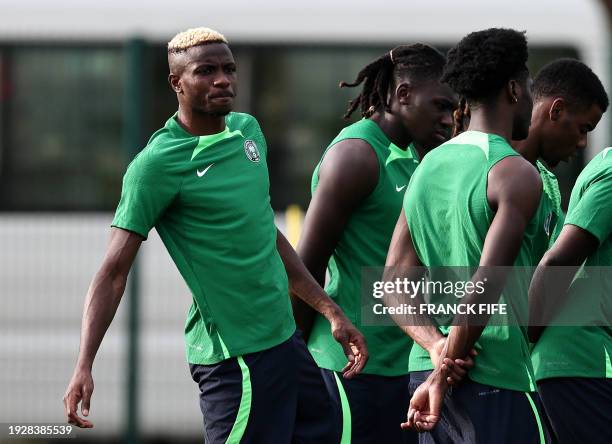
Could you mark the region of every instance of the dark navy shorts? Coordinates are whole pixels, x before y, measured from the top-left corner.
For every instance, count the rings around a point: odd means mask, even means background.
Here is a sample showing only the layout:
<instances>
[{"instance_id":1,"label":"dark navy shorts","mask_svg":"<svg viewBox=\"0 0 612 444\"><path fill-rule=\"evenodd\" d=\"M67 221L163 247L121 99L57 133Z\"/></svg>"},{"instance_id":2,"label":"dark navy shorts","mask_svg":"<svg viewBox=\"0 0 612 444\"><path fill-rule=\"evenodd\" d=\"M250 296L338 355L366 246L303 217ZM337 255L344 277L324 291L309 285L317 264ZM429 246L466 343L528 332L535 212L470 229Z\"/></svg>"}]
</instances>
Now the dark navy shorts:
<instances>
[{"instance_id":1,"label":"dark navy shorts","mask_svg":"<svg viewBox=\"0 0 612 444\"><path fill-rule=\"evenodd\" d=\"M451 387L445 397L440 421L432 431L419 434L419 444L482 444L531 444L550 443L549 434L544 421L541 403L537 394L498 388L481 384L467 379L455 387ZM425 380L431 371L411 372L411 393Z\"/></svg>"},{"instance_id":2,"label":"dark navy shorts","mask_svg":"<svg viewBox=\"0 0 612 444\"><path fill-rule=\"evenodd\" d=\"M365 374L361 374L349 379L344 379L340 373L325 369L320 369L331 397L334 403L334 419L337 424L336 428L342 431L335 442L345 444L351 443L358 444L416 444L418 441L416 432L402 430L399 425L405 421L410 398L409 393L409 375L393 377Z\"/></svg>"},{"instance_id":3,"label":"dark navy shorts","mask_svg":"<svg viewBox=\"0 0 612 444\"><path fill-rule=\"evenodd\" d=\"M612 379L598 378L579 378L549 378L538 381L538 390L542 399L546 413L550 421L554 437L559 444L579 443L600 444L612 444Z\"/></svg>"},{"instance_id":4,"label":"dark navy shorts","mask_svg":"<svg viewBox=\"0 0 612 444\"><path fill-rule=\"evenodd\" d=\"M225 360L215 365L202 365L190 364L191 375L200 388L200 405L204 420L205 444L235 443L278 444L291 443L334 444L338 433L334 428L332 404L319 370L308 351L300 335L297 331L291 338L279 345L263 351Z\"/></svg>"}]
</instances>

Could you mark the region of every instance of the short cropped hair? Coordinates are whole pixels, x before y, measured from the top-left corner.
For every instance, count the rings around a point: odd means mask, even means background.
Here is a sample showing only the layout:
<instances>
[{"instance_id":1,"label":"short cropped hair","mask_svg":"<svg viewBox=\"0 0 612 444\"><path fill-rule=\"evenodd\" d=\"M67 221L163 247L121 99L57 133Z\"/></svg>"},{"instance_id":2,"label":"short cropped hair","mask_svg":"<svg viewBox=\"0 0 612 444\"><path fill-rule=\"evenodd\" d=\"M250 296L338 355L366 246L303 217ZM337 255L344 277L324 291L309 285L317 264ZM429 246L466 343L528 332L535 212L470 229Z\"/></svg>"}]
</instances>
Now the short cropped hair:
<instances>
[{"instance_id":1,"label":"short cropped hair","mask_svg":"<svg viewBox=\"0 0 612 444\"><path fill-rule=\"evenodd\" d=\"M593 104L597 104L604 113L609 105L609 101L608 96L600 80L594 72L586 65L578 60L567 58L562 58L554 61L548 64L541 69L534 80L533 87L533 94L535 101L544 97L561 96L569 102L582 106L589 107Z\"/></svg>"},{"instance_id":2,"label":"short cropped hair","mask_svg":"<svg viewBox=\"0 0 612 444\"><path fill-rule=\"evenodd\" d=\"M222 34L215 30L204 27L197 28L189 29L175 35L168 43L168 53L171 54L180 53L185 51L192 47L208 44L217 43L228 43L227 39Z\"/></svg>"},{"instance_id":3,"label":"short cropped hair","mask_svg":"<svg viewBox=\"0 0 612 444\"><path fill-rule=\"evenodd\" d=\"M448 52L447 59L441 81L448 84L456 93L465 98L470 102L482 102L495 96L508 81L529 72L526 64L528 56L527 41L524 33L512 29L492 28L486 30L470 33Z\"/></svg>"}]
</instances>

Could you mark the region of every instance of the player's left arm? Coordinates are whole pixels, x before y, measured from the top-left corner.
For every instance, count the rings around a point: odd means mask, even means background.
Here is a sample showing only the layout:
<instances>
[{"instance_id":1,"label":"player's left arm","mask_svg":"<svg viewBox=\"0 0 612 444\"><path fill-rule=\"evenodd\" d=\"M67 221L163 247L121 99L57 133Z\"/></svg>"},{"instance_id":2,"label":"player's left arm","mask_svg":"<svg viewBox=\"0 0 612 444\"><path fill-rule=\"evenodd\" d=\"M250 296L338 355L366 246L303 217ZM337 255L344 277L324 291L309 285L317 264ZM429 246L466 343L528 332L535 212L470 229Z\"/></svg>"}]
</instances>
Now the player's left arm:
<instances>
[{"instance_id":1,"label":"player's left arm","mask_svg":"<svg viewBox=\"0 0 612 444\"><path fill-rule=\"evenodd\" d=\"M333 336L342 346L349 361L342 371L344 377L349 378L360 372L365 365L368 358L368 354L365 339L350 321L339 307L325 292L306 268L293 248L282 233L277 229L277 248L282 259L288 276L290 293L295 295L304 301L315 310L320 313L330 322Z\"/></svg>"},{"instance_id":2,"label":"player's left arm","mask_svg":"<svg viewBox=\"0 0 612 444\"><path fill-rule=\"evenodd\" d=\"M567 292L574 277L580 266L597 248L599 244L597 238L587 231L574 225L565 225L559 237L553 246L544 256L540 262L533 276L529 290L529 321L528 334L531 342L537 342L545 327L556 312L555 308L562 307L567 298Z\"/></svg>"}]
</instances>

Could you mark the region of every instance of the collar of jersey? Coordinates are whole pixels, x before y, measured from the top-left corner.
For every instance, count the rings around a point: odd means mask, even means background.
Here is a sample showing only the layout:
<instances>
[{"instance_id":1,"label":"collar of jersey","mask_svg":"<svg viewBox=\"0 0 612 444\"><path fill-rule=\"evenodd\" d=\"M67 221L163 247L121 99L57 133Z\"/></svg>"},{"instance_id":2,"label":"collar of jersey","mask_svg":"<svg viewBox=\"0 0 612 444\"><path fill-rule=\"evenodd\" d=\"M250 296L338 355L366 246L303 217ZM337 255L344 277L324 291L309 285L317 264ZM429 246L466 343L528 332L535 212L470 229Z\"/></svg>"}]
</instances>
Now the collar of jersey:
<instances>
[{"instance_id":1,"label":"collar of jersey","mask_svg":"<svg viewBox=\"0 0 612 444\"><path fill-rule=\"evenodd\" d=\"M213 145L225 140L238 136L244 137L240 130L230 131L226 123L224 130L219 133L201 136L195 136L189 133L183 128L180 125L176 119L178 112L177 112L166 122L166 127L173 131L178 137L188 137L193 138L198 137L198 142L193 152L190 160L193 160L199 153Z\"/></svg>"},{"instance_id":2,"label":"collar of jersey","mask_svg":"<svg viewBox=\"0 0 612 444\"><path fill-rule=\"evenodd\" d=\"M478 131L468 130L451 139L444 143L450 145L459 144L472 145L477 147L481 149L488 160L489 158L489 135L496 136L495 135Z\"/></svg>"},{"instance_id":3,"label":"collar of jersey","mask_svg":"<svg viewBox=\"0 0 612 444\"><path fill-rule=\"evenodd\" d=\"M364 118L362 119L369 125L373 127L384 139L388 144L389 154L385 162L385 167L395 160L411 158L418 162L418 157L416 153L412 143L405 149L399 147L389 140L387 136L377 123L370 119Z\"/></svg>"},{"instance_id":4,"label":"collar of jersey","mask_svg":"<svg viewBox=\"0 0 612 444\"><path fill-rule=\"evenodd\" d=\"M210 147L220 142L225 140L230 139L236 136L244 137L240 130L230 131L228 126L226 125L225 129L221 132L216 134L199 136L199 141L192 154L191 159L192 160L201 152L205 149Z\"/></svg>"},{"instance_id":5,"label":"collar of jersey","mask_svg":"<svg viewBox=\"0 0 612 444\"><path fill-rule=\"evenodd\" d=\"M389 145L389 155L386 160L385 166L389 165L393 161L401 159L407 159L411 158L416 162L418 162L418 157L415 152L414 145L411 143L405 150L398 147L398 146L391 142Z\"/></svg>"}]
</instances>

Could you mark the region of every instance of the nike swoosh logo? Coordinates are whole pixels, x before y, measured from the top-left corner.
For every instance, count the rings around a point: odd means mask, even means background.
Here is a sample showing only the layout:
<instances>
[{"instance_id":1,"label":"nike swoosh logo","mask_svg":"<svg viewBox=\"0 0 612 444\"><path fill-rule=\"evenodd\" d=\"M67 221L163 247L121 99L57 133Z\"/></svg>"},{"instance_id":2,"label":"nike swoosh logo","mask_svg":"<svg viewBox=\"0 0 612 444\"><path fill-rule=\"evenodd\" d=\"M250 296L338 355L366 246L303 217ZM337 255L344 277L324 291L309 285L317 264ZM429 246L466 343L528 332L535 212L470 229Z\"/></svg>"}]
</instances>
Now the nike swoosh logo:
<instances>
[{"instance_id":1,"label":"nike swoosh logo","mask_svg":"<svg viewBox=\"0 0 612 444\"><path fill-rule=\"evenodd\" d=\"M196 170L198 178L204 176L209 169L214 165L214 164L215 163L211 164L206 168L202 171L198 170Z\"/></svg>"},{"instance_id":2,"label":"nike swoosh logo","mask_svg":"<svg viewBox=\"0 0 612 444\"><path fill-rule=\"evenodd\" d=\"M401 187L398 187L396 184L396 191L398 192L400 192L407 186L405 185Z\"/></svg>"}]
</instances>

